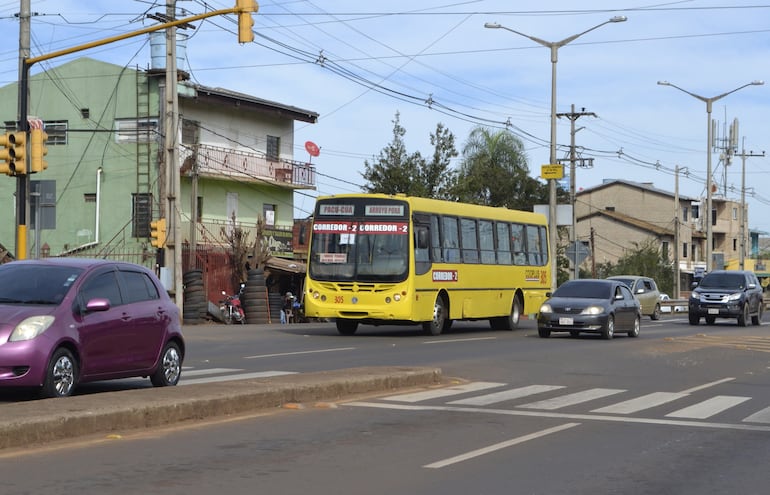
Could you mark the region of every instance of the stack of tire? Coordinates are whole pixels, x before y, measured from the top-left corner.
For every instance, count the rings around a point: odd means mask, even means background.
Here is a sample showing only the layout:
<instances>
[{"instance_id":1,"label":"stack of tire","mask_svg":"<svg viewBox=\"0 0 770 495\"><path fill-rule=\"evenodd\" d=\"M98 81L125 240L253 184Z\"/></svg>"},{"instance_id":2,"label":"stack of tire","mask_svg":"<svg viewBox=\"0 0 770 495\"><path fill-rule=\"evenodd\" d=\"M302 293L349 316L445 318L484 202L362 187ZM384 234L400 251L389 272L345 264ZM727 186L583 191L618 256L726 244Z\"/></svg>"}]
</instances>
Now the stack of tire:
<instances>
[{"instance_id":1,"label":"stack of tire","mask_svg":"<svg viewBox=\"0 0 770 495\"><path fill-rule=\"evenodd\" d=\"M203 273L202 269L193 269L183 274L183 322L186 324L197 324L206 319L208 307L208 303L204 286Z\"/></svg>"},{"instance_id":2,"label":"stack of tire","mask_svg":"<svg viewBox=\"0 0 770 495\"><path fill-rule=\"evenodd\" d=\"M280 313L282 309L283 305L284 295L279 291L270 291L268 294L268 299L269 305L270 315L272 319L272 323L280 323Z\"/></svg>"},{"instance_id":3,"label":"stack of tire","mask_svg":"<svg viewBox=\"0 0 770 495\"><path fill-rule=\"evenodd\" d=\"M241 297L241 301L246 317L246 322L250 324L260 324L270 323L271 319L275 322L275 317L271 318L272 314L269 306L264 272L261 268L248 270L246 283Z\"/></svg>"}]
</instances>

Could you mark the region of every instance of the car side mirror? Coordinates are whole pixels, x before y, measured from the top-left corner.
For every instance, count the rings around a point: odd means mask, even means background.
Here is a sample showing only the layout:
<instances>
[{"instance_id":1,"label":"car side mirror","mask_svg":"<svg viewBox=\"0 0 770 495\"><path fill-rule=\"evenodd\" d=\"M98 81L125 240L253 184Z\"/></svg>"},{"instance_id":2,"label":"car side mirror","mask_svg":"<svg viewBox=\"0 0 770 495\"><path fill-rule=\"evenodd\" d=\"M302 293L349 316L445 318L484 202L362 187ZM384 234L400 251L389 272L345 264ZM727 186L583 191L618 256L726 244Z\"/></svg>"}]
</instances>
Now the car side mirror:
<instances>
[{"instance_id":1,"label":"car side mirror","mask_svg":"<svg viewBox=\"0 0 770 495\"><path fill-rule=\"evenodd\" d=\"M91 312L106 311L110 309L110 301L105 298L95 298L88 301L85 308L87 312Z\"/></svg>"}]
</instances>

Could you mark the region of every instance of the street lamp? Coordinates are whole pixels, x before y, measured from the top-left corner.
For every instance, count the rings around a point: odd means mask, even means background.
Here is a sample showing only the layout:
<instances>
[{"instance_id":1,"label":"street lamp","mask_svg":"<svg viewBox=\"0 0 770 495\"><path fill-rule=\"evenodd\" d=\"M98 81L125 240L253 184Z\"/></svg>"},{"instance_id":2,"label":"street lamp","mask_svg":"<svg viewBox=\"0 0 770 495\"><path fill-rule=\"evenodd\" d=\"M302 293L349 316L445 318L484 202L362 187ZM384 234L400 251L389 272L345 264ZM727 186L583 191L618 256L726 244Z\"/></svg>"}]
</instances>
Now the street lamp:
<instances>
[{"instance_id":1,"label":"street lamp","mask_svg":"<svg viewBox=\"0 0 770 495\"><path fill-rule=\"evenodd\" d=\"M710 272L712 268L712 248L713 242L712 219L712 175L711 148L713 139L711 121L712 103L743 88L754 85L763 85L765 81L756 80L729 91L713 97L709 98L693 93L667 81L658 81L657 85L670 86L679 90L697 99L706 103L707 119L707 143L706 150L707 154L706 201L706 272Z\"/></svg>"},{"instance_id":2,"label":"street lamp","mask_svg":"<svg viewBox=\"0 0 770 495\"><path fill-rule=\"evenodd\" d=\"M492 29L503 29L527 38L550 49L552 66L551 87L550 139L550 148L549 165L556 164L556 68L558 60L558 49L573 41L579 37L604 25L610 23L623 22L627 20L627 16L615 16L606 21L577 34L568 37L558 42L551 42L525 34L497 23L485 23L484 27ZM556 202L556 179L549 179L549 250L552 258L551 269L551 288L555 289L557 285L557 267L556 258L557 246L556 239L557 235Z\"/></svg>"}]
</instances>

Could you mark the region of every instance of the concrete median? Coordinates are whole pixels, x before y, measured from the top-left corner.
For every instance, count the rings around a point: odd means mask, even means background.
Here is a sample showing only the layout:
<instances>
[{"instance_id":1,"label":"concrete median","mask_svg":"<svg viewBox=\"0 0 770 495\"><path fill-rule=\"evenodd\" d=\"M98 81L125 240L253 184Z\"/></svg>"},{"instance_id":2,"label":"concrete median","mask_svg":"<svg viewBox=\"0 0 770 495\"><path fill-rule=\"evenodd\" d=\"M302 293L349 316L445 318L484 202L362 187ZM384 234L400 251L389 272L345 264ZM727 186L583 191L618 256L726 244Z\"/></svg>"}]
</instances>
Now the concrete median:
<instances>
[{"instance_id":1,"label":"concrete median","mask_svg":"<svg viewBox=\"0 0 770 495\"><path fill-rule=\"evenodd\" d=\"M242 414L282 407L286 404L295 404L340 401L364 394L387 393L410 388L441 385L443 381L441 370L436 368L404 367L365 367L214 383L209 383L160 389L152 388L100 393L57 399L47 399L4 404L0 406L3 419L0 429L0 449L36 445L88 435L126 432L138 429L168 425L186 421Z\"/></svg>"}]
</instances>

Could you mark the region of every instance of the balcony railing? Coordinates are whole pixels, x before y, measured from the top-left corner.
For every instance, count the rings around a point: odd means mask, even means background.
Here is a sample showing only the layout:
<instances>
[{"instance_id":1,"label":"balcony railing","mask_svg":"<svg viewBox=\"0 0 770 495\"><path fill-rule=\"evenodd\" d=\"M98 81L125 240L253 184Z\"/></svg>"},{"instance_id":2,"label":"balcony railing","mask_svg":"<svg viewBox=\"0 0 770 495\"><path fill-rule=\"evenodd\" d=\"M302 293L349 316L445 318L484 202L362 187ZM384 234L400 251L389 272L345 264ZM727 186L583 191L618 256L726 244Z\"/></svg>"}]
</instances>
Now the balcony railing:
<instances>
[{"instance_id":1,"label":"balcony railing","mask_svg":"<svg viewBox=\"0 0 770 495\"><path fill-rule=\"evenodd\" d=\"M269 182L278 185L295 189L314 189L316 181L315 172L315 167L308 163L282 159L271 159L261 154L249 151L245 151L203 144L183 148L179 151L182 162L182 174L190 174L195 172L201 177L224 178L229 177L240 181Z\"/></svg>"}]
</instances>

